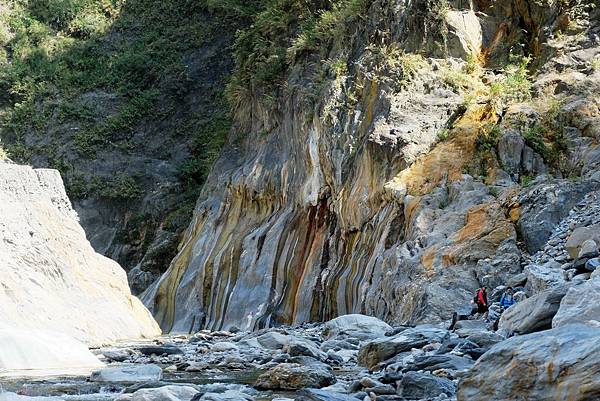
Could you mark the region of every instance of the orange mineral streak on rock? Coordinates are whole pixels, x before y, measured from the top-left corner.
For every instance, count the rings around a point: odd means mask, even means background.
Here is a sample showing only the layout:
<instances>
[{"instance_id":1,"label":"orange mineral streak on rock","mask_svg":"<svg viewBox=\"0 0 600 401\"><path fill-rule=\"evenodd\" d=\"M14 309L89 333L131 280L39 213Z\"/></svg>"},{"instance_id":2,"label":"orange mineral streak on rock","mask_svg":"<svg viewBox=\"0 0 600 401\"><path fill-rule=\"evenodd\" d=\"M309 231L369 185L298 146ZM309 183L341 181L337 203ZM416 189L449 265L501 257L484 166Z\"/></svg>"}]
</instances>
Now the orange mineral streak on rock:
<instances>
[{"instance_id":1,"label":"orange mineral streak on rock","mask_svg":"<svg viewBox=\"0 0 600 401\"><path fill-rule=\"evenodd\" d=\"M442 258L443 265L447 266L459 263L466 260L473 260L485 257L486 254L491 255L503 241L516 235L514 227L504 216L503 211L497 203L487 203L472 207L467 214L465 226L450 237L454 244L445 249Z\"/></svg>"},{"instance_id":2,"label":"orange mineral streak on rock","mask_svg":"<svg viewBox=\"0 0 600 401\"><path fill-rule=\"evenodd\" d=\"M386 184L387 188L413 195L424 195L444 182L451 182L459 180L463 175L466 166L473 158L476 153L476 145L477 139L485 125L497 122L498 117L492 106L476 104L468 109L451 130L449 139L441 142L425 155L408 168L402 171Z\"/></svg>"},{"instance_id":3,"label":"orange mineral streak on rock","mask_svg":"<svg viewBox=\"0 0 600 401\"><path fill-rule=\"evenodd\" d=\"M425 270L426 277L431 277L435 275L434 262L437 252L437 246L434 245L426 251L421 258L421 262Z\"/></svg>"}]
</instances>

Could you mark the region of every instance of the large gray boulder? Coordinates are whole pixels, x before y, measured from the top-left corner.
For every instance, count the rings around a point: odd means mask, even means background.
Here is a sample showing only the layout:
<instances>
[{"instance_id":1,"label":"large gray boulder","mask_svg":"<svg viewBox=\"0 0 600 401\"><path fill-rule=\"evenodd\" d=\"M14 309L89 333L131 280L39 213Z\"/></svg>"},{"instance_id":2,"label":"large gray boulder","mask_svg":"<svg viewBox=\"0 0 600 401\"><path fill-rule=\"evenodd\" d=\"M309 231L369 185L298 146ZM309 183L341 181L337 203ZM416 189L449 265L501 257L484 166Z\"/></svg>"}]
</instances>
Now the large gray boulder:
<instances>
[{"instance_id":1,"label":"large gray boulder","mask_svg":"<svg viewBox=\"0 0 600 401\"><path fill-rule=\"evenodd\" d=\"M413 348L420 348L432 342L441 342L445 337L449 336L448 330L425 326L417 326L417 327L406 330L394 336L374 340L361 347L358 356L358 364L365 366L370 370L374 370L380 362L384 361L402 352L411 350Z\"/></svg>"},{"instance_id":2,"label":"large gray boulder","mask_svg":"<svg viewBox=\"0 0 600 401\"><path fill-rule=\"evenodd\" d=\"M298 395L300 396L300 400L305 401L361 401L356 398L346 394L318 389L314 389L311 388L307 389L299 390Z\"/></svg>"},{"instance_id":3,"label":"large gray boulder","mask_svg":"<svg viewBox=\"0 0 600 401\"><path fill-rule=\"evenodd\" d=\"M424 355L415 357L414 362L406 367L406 370L413 371L422 370L431 372L439 369L460 370L470 369L474 362L472 359L449 354L444 355Z\"/></svg>"},{"instance_id":4,"label":"large gray boulder","mask_svg":"<svg viewBox=\"0 0 600 401\"><path fill-rule=\"evenodd\" d=\"M525 267L524 272L527 278L527 282L525 287L528 294L531 295L536 294L545 290L565 283L564 272L556 261L551 261L542 265L531 264Z\"/></svg>"},{"instance_id":5,"label":"large gray boulder","mask_svg":"<svg viewBox=\"0 0 600 401\"><path fill-rule=\"evenodd\" d=\"M505 329L512 333L521 334L525 334L548 329L552 327L552 320L558 311L560 306L561 301L567 292L568 287L563 285L542 292L512 306L503 313L499 322L499 329Z\"/></svg>"},{"instance_id":6,"label":"large gray boulder","mask_svg":"<svg viewBox=\"0 0 600 401\"><path fill-rule=\"evenodd\" d=\"M200 392L193 387L182 385L168 385L162 387L141 389L134 392L135 393L123 394L115 399L117 401L189 401Z\"/></svg>"},{"instance_id":7,"label":"large gray boulder","mask_svg":"<svg viewBox=\"0 0 600 401\"><path fill-rule=\"evenodd\" d=\"M572 323L595 321L600 321L600 271L596 271L592 275L591 279L579 285L571 287L560 303L560 306L552 321L552 327L558 327Z\"/></svg>"},{"instance_id":8,"label":"large gray boulder","mask_svg":"<svg viewBox=\"0 0 600 401\"><path fill-rule=\"evenodd\" d=\"M261 346L268 349L274 350L281 349L288 344L289 340L289 336L274 331L270 331L257 337L256 339Z\"/></svg>"},{"instance_id":9,"label":"large gray boulder","mask_svg":"<svg viewBox=\"0 0 600 401\"><path fill-rule=\"evenodd\" d=\"M262 374L258 378L256 382L255 387L259 389L270 390L280 389L281 390L296 390L309 387L312 388L320 388L328 386L336 382L335 376L328 370L291 363L282 363Z\"/></svg>"},{"instance_id":10,"label":"large gray boulder","mask_svg":"<svg viewBox=\"0 0 600 401\"><path fill-rule=\"evenodd\" d=\"M379 337L383 337L387 331L391 331L392 327L383 321L375 317L358 314L351 314L340 316L325 323L325 326L323 334L327 339L340 333L346 333L360 337L370 337L374 338Z\"/></svg>"},{"instance_id":11,"label":"large gray boulder","mask_svg":"<svg viewBox=\"0 0 600 401\"><path fill-rule=\"evenodd\" d=\"M157 365L150 364L146 365L118 366L106 368L93 372L90 378L91 381L102 382L135 382L158 381L162 379L162 369Z\"/></svg>"},{"instance_id":12,"label":"large gray boulder","mask_svg":"<svg viewBox=\"0 0 600 401\"><path fill-rule=\"evenodd\" d=\"M456 390L455 385L451 380L426 373L416 372L407 372L402 378L398 387L398 393L405 399L413 400L414 399L428 399L440 396L442 394L449 396L453 396Z\"/></svg>"},{"instance_id":13,"label":"large gray boulder","mask_svg":"<svg viewBox=\"0 0 600 401\"><path fill-rule=\"evenodd\" d=\"M592 240L597 243L595 244L600 246L600 224L584 227L579 227L575 229L569 237L566 243L565 247L572 259L576 259L578 256L583 245L587 241Z\"/></svg>"},{"instance_id":14,"label":"large gray boulder","mask_svg":"<svg viewBox=\"0 0 600 401\"><path fill-rule=\"evenodd\" d=\"M471 370L465 374L458 384L457 401L507 401L522 400L551 401L590 401L600 399L600 328L579 324L573 324L546 331L511 338L498 344L480 358Z\"/></svg>"}]
</instances>

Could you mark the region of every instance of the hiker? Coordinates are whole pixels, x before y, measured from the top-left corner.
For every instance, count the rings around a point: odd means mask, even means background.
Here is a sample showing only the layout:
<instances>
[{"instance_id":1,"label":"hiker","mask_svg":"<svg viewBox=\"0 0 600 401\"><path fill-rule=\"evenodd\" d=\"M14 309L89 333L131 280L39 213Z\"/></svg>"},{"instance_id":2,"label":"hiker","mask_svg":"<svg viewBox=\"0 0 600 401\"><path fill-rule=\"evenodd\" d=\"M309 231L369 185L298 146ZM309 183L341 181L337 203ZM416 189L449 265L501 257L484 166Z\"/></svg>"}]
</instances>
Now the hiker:
<instances>
[{"instance_id":1,"label":"hiker","mask_svg":"<svg viewBox=\"0 0 600 401\"><path fill-rule=\"evenodd\" d=\"M516 303L515 298L514 300L513 290L511 286L507 287L501 298L500 303L504 310L508 309L508 308Z\"/></svg>"},{"instance_id":2,"label":"hiker","mask_svg":"<svg viewBox=\"0 0 600 401\"><path fill-rule=\"evenodd\" d=\"M471 302L477 305L477 312L476 319L483 315L484 319L488 317L488 303L486 290L486 286L482 286L477 292L474 298Z\"/></svg>"}]
</instances>

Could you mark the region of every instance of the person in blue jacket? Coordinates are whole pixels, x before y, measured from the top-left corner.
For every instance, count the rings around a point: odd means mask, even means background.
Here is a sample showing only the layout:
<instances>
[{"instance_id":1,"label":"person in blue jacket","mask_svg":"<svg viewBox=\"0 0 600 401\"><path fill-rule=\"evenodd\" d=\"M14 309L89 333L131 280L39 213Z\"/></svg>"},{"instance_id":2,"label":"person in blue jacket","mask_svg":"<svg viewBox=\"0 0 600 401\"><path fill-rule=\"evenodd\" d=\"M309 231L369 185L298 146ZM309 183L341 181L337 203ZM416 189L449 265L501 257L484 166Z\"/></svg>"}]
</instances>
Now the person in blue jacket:
<instances>
[{"instance_id":1,"label":"person in blue jacket","mask_svg":"<svg viewBox=\"0 0 600 401\"><path fill-rule=\"evenodd\" d=\"M501 298L500 303L503 308L506 309L515 304L516 302L513 295L513 291L512 287L507 287Z\"/></svg>"}]
</instances>

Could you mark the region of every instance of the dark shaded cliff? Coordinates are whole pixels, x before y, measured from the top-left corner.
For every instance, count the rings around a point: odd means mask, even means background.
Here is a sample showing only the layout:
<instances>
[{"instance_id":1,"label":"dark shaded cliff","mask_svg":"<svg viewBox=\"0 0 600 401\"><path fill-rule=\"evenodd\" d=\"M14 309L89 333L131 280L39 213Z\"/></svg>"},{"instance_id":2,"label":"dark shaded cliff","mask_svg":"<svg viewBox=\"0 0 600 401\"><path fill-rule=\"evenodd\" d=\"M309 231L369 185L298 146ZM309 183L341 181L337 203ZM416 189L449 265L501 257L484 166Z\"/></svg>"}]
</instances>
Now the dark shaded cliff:
<instances>
[{"instance_id":1,"label":"dark shaded cliff","mask_svg":"<svg viewBox=\"0 0 600 401\"><path fill-rule=\"evenodd\" d=\"M133 290L140 292L164 271L175 253L182 229L187 225L200 189L224 141L230 126L229 108L222 93L233 66L231 47L236 29L244 24L251 9L233 9L210 1L96 0L25 1L0 1L0 138L11 159L38 167L59 168L88 236L96 250L116 260L129 271Z\"/></svg>"}]
</instances>

